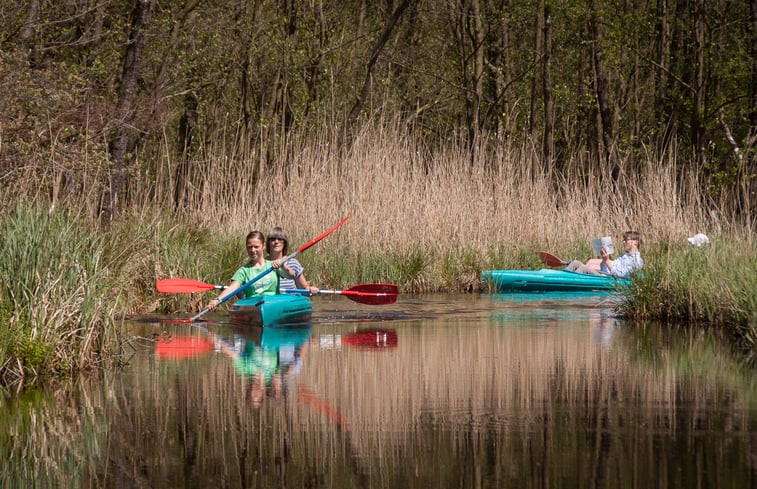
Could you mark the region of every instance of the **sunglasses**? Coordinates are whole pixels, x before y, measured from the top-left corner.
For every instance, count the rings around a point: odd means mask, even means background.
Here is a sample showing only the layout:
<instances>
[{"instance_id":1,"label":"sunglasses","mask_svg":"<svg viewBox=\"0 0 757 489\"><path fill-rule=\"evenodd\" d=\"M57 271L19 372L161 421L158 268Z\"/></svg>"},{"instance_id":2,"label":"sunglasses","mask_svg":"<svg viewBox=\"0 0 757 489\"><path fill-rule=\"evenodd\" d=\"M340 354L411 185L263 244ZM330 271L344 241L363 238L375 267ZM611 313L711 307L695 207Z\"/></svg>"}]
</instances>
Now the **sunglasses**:
<instances>
[{"instance_id":1,"label":"sunglasses","mask_svg":"<svg viewBox=\"0 0 757 489\"><path fill-rule=\"evenodd\" d=\"M272 237L267 239L271 242L276 241L286 242L287 241L283 238L276 237Z\"/></svg>"}]
</instances>

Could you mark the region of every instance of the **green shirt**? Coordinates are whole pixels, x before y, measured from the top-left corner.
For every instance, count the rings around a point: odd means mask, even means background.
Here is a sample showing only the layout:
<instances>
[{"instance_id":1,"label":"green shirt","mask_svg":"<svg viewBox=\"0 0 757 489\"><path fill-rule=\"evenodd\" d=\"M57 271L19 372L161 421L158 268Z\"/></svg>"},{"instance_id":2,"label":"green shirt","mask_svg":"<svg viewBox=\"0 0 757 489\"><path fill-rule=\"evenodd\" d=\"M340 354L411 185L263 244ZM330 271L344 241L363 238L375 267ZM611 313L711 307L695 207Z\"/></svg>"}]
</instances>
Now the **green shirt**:
<instances>
[{"instance_id":1,"label":"green shirt","mask_svg":"<svg viewBox=\"0 0 757 489\"><path fill-rule=\"evenodd\" d=\"M265 379L266 385L270 384L273 374L277 372L279 365L278 353L276 350L266 349L260 347L251 342L246 342L244 352L234 360L234 367L241 373L249 377L253 377L258 373L262 373Z\"/></svg>"},{"instance_id":2,"label":"green shirt","mask_svg":"<svg viewBox=\"0 0 757 489\"><path fill-rule=\"evenodd\" d=\"M254 296L269 295L277 294L279 291L279 276L276 269L262 277L242 291L246 298ZM232 280L243 284L255 277L272 266L272 262L265 259L265 264L261 267L253 267L251 263L248 263L239 268L232 277Z\"/></svg>"}]
</instances>

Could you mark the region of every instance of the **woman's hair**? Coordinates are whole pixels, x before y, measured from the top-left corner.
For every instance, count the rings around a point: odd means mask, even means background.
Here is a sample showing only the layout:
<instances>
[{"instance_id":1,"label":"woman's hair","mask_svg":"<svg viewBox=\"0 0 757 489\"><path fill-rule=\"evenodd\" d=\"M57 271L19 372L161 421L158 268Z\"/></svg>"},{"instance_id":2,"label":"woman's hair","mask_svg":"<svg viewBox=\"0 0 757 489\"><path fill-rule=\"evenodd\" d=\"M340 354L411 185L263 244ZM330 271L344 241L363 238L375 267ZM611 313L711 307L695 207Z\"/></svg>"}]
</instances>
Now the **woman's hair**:
<instances>
[{"instance_id":1,"label":"woman's hair","mask_svg":"<svg viewBox=\"0 0 757 489\"><path fill-rule=\"evenodd\" d=\"M284 244L282 252L284 256L288 254L288 241L285 231L280 227L276 226L271 229L268 235L268 241L265 243L268 244L272 238L278 238L283 239Z\"/></svg>"},{"instance_id":2,"label":"woman's hair","mask_svg":"<svg viewBox=\"0 0 757 489\"><path fill-rule=\"evenodd\" d=\"M624 232L623 237L624 240L629 239L629 238L637 241L637 246L641 248L641 236L639 232L638 231L630 230L632 231L628 231Z\"/></svg>"},{"instance_id":3,"label":"woman's hair","mask_svg":"<svg viewBox=\"0 0 757 489\"><path fill-rule=\"evenodd\" d=\"M265 237L262 232L255 230L250 232L249 232L245 239L245 243L249 240L253 238L255 238L259 239L262 243L266 244L266 240Z\"/></svg>"}]
</instances>

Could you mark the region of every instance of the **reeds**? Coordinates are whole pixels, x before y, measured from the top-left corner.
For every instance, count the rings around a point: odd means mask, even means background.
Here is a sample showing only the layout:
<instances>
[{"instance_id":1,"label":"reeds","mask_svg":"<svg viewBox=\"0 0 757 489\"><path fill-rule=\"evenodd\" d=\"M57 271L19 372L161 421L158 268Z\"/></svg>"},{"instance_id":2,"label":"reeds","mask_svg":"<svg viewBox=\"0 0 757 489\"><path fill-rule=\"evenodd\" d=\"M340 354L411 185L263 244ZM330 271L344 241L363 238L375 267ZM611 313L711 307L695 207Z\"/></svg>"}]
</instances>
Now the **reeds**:
<instances>
[{"instance_id":1,"label":"reeds","mask_svg":"<svg viewBox=\"0 0 757 489\"><path fill-rule=\"evenodd\" d=\"M627 317L660 319L668 322L707 325L728 325L734 335L744 340L745 344L752 349L757 343L757 250L753 243L736 241L719 238L714 240L711 245L700 248L690 246L680 249L656 245L643 271L634 281L634 287L627 292L627 300L620 304L619 310Z\"/></svg>"},{"instance_id":2,"label":"reeds","mask_svg":"<svg viewBox=\"0 0 757 489\"><path fill-rule=\"evenodd\" d=\"M93 353L101 350L103 325L110 323L115 303L105 300L111 287L112 271L103 260L106 250L105 234L88 230L80 224L78 215L72 210L49 213L35 205L19 205L3 219L0 233L3 237L0 247L0 268L3 272L0 302L3 313L1 372L6 373L11 370L33 374L51 371L67 371L93 361Z\"/></svg>"},{"instance_id":3,"label":"reeds","mask_svg":"<svg viewBox=\"0 0 757 489\"><path fill-rule=\"evenodd\" d=\"M686 266L659 267L678 254L687 257L686 236L702 230L721 242L730 242L746 271L754 271L754 245L750 216L733 214L727 203L706 205L696 171L683 169L672 153L642 161L622 161L618 180L612 181L609 170L587 171L586 155L565 156L560 174L538 160L526 145L470 148L455 140L429 148L422 138L391 124L369 126L346 148L338 146L331 130L291 134L287 141L256 145L240 137L233 145L225 134L210 134L190 165L186 201L175 210L173 200L178 164L168 149L144 154L129 178L129 204L115 221L102 224L95 219L100 197L108 181L102 153L84 155L83 163L59 158L63 151L50 151L46 164L20 165L5 175L13 180L0 197L0 224L3 228L0 315L7 325L0 330L0 342L8 346L0 359L0 371L79 368L89 362L116 314L197 309L203 298L171 298L154 296L154 279L177 276L224 283L245 258L243 239L249 230L284 226L294 250L349 214L348 224L301 256L311 282L324 288L340 288L367 281L397 282L404 293L478 290L480 271L493 268L537 268L537 251L546 250L568 258L589 258L589 238L604 235L618 236L632 227L643 233L645 259L650 267L649 279L680 284L669 289L648 281L646 305L630 301L627 314L639 317L685 317L737 323L753 342L753 326L744 330L744 321L754 323L754 277L719 260L705 261L699 268L712 284L705 288L687 278ZM697 304L695 314L671 314L648 304L672 301L682 308ZM69 340L75 352L57 350ZM721 281L723 266L730 270Z\"/></svg>"},{"instance_id":4,"label":"reeds","mask_svg":"<svg viewBox=\"0 0 757 489\"><path fill-rule=\"evenodd\" d=\"M210 251L215 244L202 244L209 236L190 228L152 217L131 215L108 227L100 226L88 216L67 205L64 209L47 209L36 203L21 203L4 215L0 225L0 271L0 381L6 384L22 378L53 372L59 373L90 368L111 360L116 346L116 322L124 315L154 310L160 305L153 294L155 277L173 273L201 277L215 263L202 256L202 250Z\"/></svg>"}]
</instances>

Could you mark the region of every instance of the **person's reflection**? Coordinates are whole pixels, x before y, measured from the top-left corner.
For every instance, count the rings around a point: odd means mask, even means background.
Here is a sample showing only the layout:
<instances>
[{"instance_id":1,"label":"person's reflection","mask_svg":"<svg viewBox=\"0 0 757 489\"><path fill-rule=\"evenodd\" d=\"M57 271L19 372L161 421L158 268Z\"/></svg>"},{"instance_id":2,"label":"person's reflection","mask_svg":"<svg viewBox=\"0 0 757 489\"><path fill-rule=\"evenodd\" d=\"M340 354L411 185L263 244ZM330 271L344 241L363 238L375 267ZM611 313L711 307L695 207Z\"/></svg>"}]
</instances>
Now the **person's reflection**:
<instances>
[{"instance_id":1,"label":"person's reflection","mask_svg":"<svg viewBox=\"0 0 757 489\"><path fill-rule=\"evenodd\" d=\"M315 411L320 412L341 429L346 430L350 427L337 408L332 405L327 399L319 396L304 385L294 384L302 369L311 341L311 328L307 327L295 329L273 328L259 328L235 334L233 341L227 341L216 336L215 351L221 351L233 358L234 368L248 380L245 390L245 399L255 409L259 408L268 400L282 400L290 394L291 387L297 400ZM385 333L380 335L380 346L396 346L396 334ZM372 330L371 339L377 334ZM312 342L318 347L317 339Z\"/></svg>"},{"instance_id":2,"label":"person's reflection","mask_svg":"<svg viewBox=\"0 0 757 489\"><path fill-rule=\"evenodd\" d=\"M607 349L611 347L614 330L618 321L610 309L600 309L590 317L590 322L592 333L592 340L596 343Z\"/></svg>"},{"instance_id":3,"label":"person's reflection","mask_svg":"<svg viewBox=\"0 0 757 489\"><path fill-rule=\"evenodd\" d=\"M301 370L308 347L310 336L310 327L293 329L257 328L263 331L254 331L250 334L236 334L232 345L221 339L217 348L232 357L234 368L247 379L246 398L252 407L259 408L266 398L278 400L285 398L291 385Z\"/></svg>"}]
</instances>

